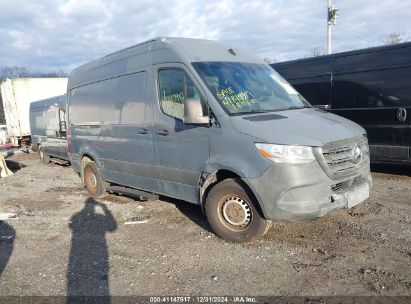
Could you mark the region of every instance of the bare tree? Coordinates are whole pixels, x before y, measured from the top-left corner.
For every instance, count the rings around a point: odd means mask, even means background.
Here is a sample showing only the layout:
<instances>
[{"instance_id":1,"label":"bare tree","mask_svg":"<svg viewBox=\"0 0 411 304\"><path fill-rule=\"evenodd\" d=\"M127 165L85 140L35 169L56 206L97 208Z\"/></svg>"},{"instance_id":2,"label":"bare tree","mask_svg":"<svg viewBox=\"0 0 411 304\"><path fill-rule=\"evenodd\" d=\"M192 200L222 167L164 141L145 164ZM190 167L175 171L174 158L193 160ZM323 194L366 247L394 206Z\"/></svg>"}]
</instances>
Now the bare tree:
<instances>
[{"instance_id":1,"label":"bare tree","mask_svg":"<svg viewBox=\"0 0 411 304\"><path fill-rule=\"evenodd\" d=\"M61 70L57 71L41 72L33 72L22 66L5 66L0 68L0 79L9 78L26 78L30 77L45 78L52 78L67 77L67 73Z\"/></svg>"},{"instance_id":2,"label":"bare tree","mask_svg":"<svg viewBox=\"0 0 411 304\"><path fill-rule=\"evenodd\" d=\"M386 35L380 37L381 42L385 45L386 45L394 44L406 41L407 39L405 32L403 32L399 30L393 30L392 32Z\"/></svg>"},{"instance_id":3,"label":"bare tree","mask_svg":"<svg viewBox=\"0 0 411 304\"><path fill-rule=\"evenodd\" d=\"M41 72L32 73L31 76L31 77L48 78L52 78L67 77L68 75L64 71L60 70L59 71Z\"/></svg>"},{"instance_id":4,"label":"bare tree","mask_svg":"<svg viewBox=\"0 0 411 304\"><path fill-rule=\"evenodd\" d=\"M25 67L21 66L5 66L0 69L0 79L5 78L24 78L29 77L29 72Z\"/></svg>"},{"instance_id":5,"label":"bare tree","mask_svg":"<svg viewBox=\"0 0 411 304\"><path fill-rule=\"evenodd\" d=\"M325 55L325 53L326 53L324 48L320 46L319 46L312 48L310 51L310 55L314 57Z\"/></svg>"},{"instance_id":6,"label":"bare tree","mask_svg":"<svg viewBox=\"0 0 411 304\"><path fill-rule=\"evenodd\" d=\"M276 62L276 60L274 58L264 57L263 60L265 62L268 64L271 64Z\"/></svg>"}]
</instances>

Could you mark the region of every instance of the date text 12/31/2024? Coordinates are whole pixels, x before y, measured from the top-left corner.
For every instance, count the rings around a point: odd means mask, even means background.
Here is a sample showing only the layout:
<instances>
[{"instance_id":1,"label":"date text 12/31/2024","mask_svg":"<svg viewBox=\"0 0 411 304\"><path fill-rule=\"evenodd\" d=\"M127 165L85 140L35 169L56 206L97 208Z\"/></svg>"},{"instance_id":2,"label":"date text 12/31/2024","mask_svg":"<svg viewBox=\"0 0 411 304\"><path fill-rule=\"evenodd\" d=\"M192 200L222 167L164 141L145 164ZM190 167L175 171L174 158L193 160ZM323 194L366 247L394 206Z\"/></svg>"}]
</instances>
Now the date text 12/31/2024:
<instances>
[{"instance_id":1,"label":"date text 12/31/2024","mask_svg":"<svg viewBox=\"0 0 411 304\"><path fill-rule=\"evenodd\" d=\"M229 296L231 297L223 296L158 296L149 298L150 303L257 303L257 299L253 297L243 296Z\"/></svg>"}]
</instances>

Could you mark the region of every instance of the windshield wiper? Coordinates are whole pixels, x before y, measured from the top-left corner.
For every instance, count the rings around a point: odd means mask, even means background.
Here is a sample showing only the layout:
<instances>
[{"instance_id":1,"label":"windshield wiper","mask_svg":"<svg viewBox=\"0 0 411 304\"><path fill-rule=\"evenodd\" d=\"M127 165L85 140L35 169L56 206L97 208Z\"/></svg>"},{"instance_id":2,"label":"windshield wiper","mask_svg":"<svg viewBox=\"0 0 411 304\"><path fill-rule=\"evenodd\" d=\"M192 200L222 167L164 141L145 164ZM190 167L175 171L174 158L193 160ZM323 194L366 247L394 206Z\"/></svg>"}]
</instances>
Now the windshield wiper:
<instances>
[{"instance_id":1,"label":"windshield wiper","mask_svg":"<svg viewBox=\"0 0 411 304\"><path fill-rule=\"evenodd\" d=\"M313 108L310 106L303 105L305 106L294 106L284 109L287 110L301 109L306 108Z\"/></svg>"}]
</instances>

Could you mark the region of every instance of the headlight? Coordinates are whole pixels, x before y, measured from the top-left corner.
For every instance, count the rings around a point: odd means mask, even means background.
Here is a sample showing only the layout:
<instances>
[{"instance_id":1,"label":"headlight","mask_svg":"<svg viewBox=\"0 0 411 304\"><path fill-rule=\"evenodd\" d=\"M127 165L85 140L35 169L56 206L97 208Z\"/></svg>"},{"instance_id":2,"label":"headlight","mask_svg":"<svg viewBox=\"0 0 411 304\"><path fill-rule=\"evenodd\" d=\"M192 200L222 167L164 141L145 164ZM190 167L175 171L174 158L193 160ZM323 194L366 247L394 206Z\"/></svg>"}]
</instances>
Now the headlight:
<instances>
[{"instance_id":1,"label":"headlight","mask_svg":"<svg viewBox=\"0 0 411 304\"><path fill-rule=\"evenodd\" d=\"M271 160L277 163L304 164L309 163L315 160L315 156L314 155L311 147L303 146L279 145L259 143L254 143L259 153L266 158Z\"/></svg>"}]
</instances>

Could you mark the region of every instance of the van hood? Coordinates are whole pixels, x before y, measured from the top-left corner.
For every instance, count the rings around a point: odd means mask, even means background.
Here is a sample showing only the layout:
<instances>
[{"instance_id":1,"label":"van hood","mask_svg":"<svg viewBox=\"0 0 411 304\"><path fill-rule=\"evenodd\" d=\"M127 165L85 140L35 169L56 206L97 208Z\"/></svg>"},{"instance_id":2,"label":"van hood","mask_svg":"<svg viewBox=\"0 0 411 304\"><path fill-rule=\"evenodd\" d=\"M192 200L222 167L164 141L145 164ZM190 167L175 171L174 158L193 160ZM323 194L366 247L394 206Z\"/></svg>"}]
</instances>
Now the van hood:
<instances>
[{"instance_id":1,"label":"van hood","mask_svg":"<svg viewBox=\"0 0 411 304\"><path fill-rule=\"evenodd\" d=\"M292 145L317 146L322 146L328 143L351 138L367 133L362 127L355 123L342 117L317 109L310 108L308 109L298 109L257 114L237 116L231 116L231 120L234 128L239 132L249 135L258 139L265 143Z\"/></svg>"}]
</instances>

